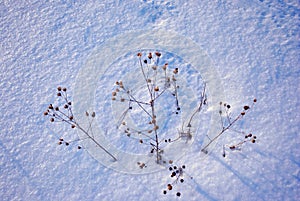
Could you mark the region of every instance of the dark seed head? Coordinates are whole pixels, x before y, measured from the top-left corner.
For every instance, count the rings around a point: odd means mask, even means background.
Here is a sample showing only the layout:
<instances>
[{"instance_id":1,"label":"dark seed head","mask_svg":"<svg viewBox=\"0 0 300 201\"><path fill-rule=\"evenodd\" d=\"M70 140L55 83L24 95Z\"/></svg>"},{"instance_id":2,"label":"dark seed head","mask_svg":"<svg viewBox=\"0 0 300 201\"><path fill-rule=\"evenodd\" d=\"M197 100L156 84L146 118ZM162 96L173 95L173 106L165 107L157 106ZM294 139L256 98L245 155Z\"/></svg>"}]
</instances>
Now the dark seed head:
<instances>
[{"instance_id":1,"label":"dark seed head","mask_svg":"<svg viewBox=\"0 0 300 201\"><path fill-rule=\"evenodd\" d=\"M163 194L166 194L168 192L165 190L164 189Z\"/></svg>"},{"instance_id":2,"label":"dark seed head","mask_svg":"<svg viewBox=\"0 0 300 201\"><path fill-rule=\"evenodd\" d=\"M61 89L65 92L68 90L65 88Z\"/></svg>"},{"instance_id":3,"label":"dark seed head","mask_svg":"<svg viewBox=\"0 0 300 201\"><path fill-rule=\"evenodd\" d=\"M158 57L162 56L161 55L161 53L157 52L155 52L155 55Z\"/></svg>"},{"instance_id":4,"label":"dark seed head","mask_svg":"<svg viewBox=\"0 0 300 201\"><path fill-rule=\"evenodd\" d=\"M182 165L182 168L185 169L185 165Z\"/></svg>"},{"instance_id":5,"label":"dark seed head","mask_svg":"<svg viewBox=\"0 0 300 201\"><path fill-rule=\"evenodd\" d=\"M174 169L171 167L169 167L169 170L172 171Z\"/></svg>"},{"instance_id":6,"label":"dark seed head","mask_svg":"<svg viewBox=\"0 0 300 201\"><path fill-rule=\"evenodd\" d=\"M184 179L180 179L180 182L183 183L184 181Z\"/></svg>"},{"instance_id":7,"label":"dark seed head","mask_svg":"<svg viewBox=\"0 0 300 201\"><path fill-rule=\"evenodd\" d=\"M227 105L227 108L230 109L232 107L229 105Z\"/></svg>"},{"instance_id":8,"label":"dark seed head","mask_svg":"<svg viewBox=\"0 0 300 201\"><path fill-rule=\"evenodd\" d=\"M62 91L60 90L63 88L59 87L57 89L58 91Z\"/></svg>"},{"instance_id":9,"label":"dark seed head","mask_svg":"<svg viewBox=\"0 0 300 201\"><path fill-rule=\"evenodd\" d=\"M175 194L179 197L182 195L180 194L182 193L178 192Z\"/></svg>"},{"instance_id":10,"label":"dark seed head","mask_svg":"<svg viewBox=\"0 0 300 201\"><path fill-rule=\"evenodd\" d=\"M248 110L250 107L246 105L245 107L244 105L244 110Z\"/></svg>"}]
</instances>

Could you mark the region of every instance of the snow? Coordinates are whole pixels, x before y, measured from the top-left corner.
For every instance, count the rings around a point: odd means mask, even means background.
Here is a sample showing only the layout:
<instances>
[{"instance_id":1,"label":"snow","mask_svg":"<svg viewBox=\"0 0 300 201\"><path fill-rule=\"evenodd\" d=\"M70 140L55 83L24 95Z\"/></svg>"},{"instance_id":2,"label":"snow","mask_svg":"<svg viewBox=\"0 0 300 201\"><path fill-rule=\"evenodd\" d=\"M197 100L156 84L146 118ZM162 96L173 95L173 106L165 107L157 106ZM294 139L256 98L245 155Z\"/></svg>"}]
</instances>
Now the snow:
<instances>
[{"instance_id":1,"label":"snow","mask_svg":"<svg viewBox=\"0 0 300 201\"><path fill-rule=\"evenodd\" d=\"M300 6L298 1L269 1L265 0L245 1L183 1L179 0L159 1L144 0L138 1L121 0L117 1L45 1L0 1L0 8L0 65L1 91L0 136L0 200L183 200L297 200L300 194L300 182L299 95L300 91L299 80L299 20ZM141 49L159 50L175 55L193 68L200 71L200 77L208 81L208 92L214 102L209 102L209 108L205 112L208 122L201 130L213 132L212 120L218 108L211 104L221 101L231 104L234 114L238 113L244 104L251 104L253 97L257 98L258 102L238 125L248 132L255 133L258 139L256 144L246 144L241 151L228 152L226 158L222 158L222 144L236 138L237 133L231 132L221 137L207 156L201 155L201 135L196 135L185 154L176 161L180 165L186 164L186 173L194 178L185 177L185 182L175 186L174 192L162 193L168 183L172 182L169 171L163 168L157 168L155 164L137 172L132 171L136 164L126 157L120 157L122 166L114 165L103 155L99 155L89 146L79 151L73 146L66 147L57 145L58 140L62 135L71 140L76 139L78 133L72 130L66 125L53 125L42 115L48 105L56 101L56 86L67 86L69 95L74 99L74 110L79 113L87 109L96 109L97 125L106 125L107 130L113 128L114 123L102 113L101 102L109 104L108 98L115 82L121 75L116 73L120 67L120 63L126 54L135 53ZM135 156L132 144L126 142L126 146L112 145L112 149L123 149L120 153ZM110 136L109 132L103 136L111 143L123 138ZM214 100L216 92L224 93L223 100ZM179 198L175 195L178 189L183 195ZM90 85L95 92L85 91ZM97 65L105 59L105 65ZM202 68L206 63L211 68Z\"/></svg>"}]
</instances>

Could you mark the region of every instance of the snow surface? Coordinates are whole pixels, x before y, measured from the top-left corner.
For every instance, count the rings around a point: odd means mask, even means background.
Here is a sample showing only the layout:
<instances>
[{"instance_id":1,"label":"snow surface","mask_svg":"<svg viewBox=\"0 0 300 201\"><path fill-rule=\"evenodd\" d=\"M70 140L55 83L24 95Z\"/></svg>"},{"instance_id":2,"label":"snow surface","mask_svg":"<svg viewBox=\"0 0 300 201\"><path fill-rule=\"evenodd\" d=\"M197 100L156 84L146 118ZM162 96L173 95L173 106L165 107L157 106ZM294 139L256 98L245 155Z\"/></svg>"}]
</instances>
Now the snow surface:
<instances>
[{"instance_id":1,"label":"snow surface","mask_svg":"<svg viewBox=\"0 0 300 201\"><path fill-rule=\"evenodd\" d=\"M300 141L299 134L300 116L298 112L300 108L299 97L300 90L299 71L299 22L300 6L298 1L237 0L225 1L154 1L150 0L136 1L67 1L0 1L0 26L1 103L0 126L1 130L0 151L0 200L183 200L296 200L300 195ZM78 78L96 53L106 57L108 52L97 52L109 41L120 34L139 32L144 36L153 32L165 31L174 33L168 42L176 44L181 41L172 41L174 35L179 35L193 42L204 50L212 61L214 70L221 79L225 100L221 100L231 104L234 112L239 112L239 108L257 98L258 102L240 125L246 131L250 131L256 134L258 138L257 144L249 144L240 151L229 153L226 158L222 158L222 146L218 143L207 157L201 157L200 147L195 139L190 151L177 162L186 165L186 172L194 178L176 186L173 192L163 196L162 191L171 180L169 176L169 171L164 169L156 173L134 174L114 170L105 166L91 156L89 150L77 151L75 146L66 147L57 145L57 141L62 135L69 139L76 138L77 133L64 126L53 125L42 115L49 103L55 102L56 86L66 86L71 96L78 94ZM237 133L230 133L217 143L231 139ZM97 121L105 120L107 116L98 114ZM89 85L89 76L80 84ZM139 48L149 48L146 40ZM183 195L179 198L174 194L178 189ZM97 94L101 94L101 86L96 85ZM199 55L191 54L191 62ZM115 82L118 76L111 77L111 83ZM127 53L139 51L128 49ZM172 51L165 47L163 51ZM176 54L183 59L184 55Z\"/></svg>"}]
</instances>

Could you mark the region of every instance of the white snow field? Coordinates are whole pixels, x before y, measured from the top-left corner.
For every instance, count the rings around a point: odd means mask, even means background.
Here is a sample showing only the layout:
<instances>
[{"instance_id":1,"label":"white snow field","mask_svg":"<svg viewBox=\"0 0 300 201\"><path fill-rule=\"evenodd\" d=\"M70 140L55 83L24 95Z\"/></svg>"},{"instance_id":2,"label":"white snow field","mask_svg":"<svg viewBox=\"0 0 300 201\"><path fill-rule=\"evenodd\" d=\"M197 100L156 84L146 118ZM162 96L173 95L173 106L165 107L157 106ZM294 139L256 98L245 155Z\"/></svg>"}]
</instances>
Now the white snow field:
<instances>
[{"instance_id":1,"label":"white snow field","mask_svg":"<svg viewBox=\"0 0 300 201\"><path fill-rule=\"evenodd\" d=\"M0 5L0 88L1 92L0 119L0 200L6 201L19 200L51 200L156 201L179 200L270 201L297 201L300 196L300 100L300 53L300 5L298 0L203 0L188 1L180 0L123 0L83 1L77 0L51 1L43 0L39 1L1 0ZM136 54L140 51L144 53L158 51L162 53L161 62L169 62L170 68L179 67L179 100L183 107L178 119L170 112L169 99L161 103L161 120L166 122L161 129L162 140L169 133L176 133L187 115L192 112L201 94L203 83L207 83L207 105L197 117L192 139L187 142L179 141L168 153L178 166L185 165L183 183L179 182L164 194L167 184L175 181L168 168L156 164L149 154L150 149L133 141L116 128L120 107L111 101L111 93L117 80L122 79L137 89L138 94L141 90L138 58ZM60 138L70 141L85 137L64 123L52 123L43 114L50 103L57 103L57 86L67 87L68 95L73 102L74 113L84 125L87 121L85 110L96 111L96 116L92 128L97 140L119 159L113 163L111 158L88 140L71 143L67 146L57 144ZM257 135L256 143L245 143L239 151L226 148L226 157L222 156L224 147L244 139L244 135L232 130L223 134L208 148L208 155L200 151L221 129L218 111L220 101L230 104L233 117L239 114L244 105L251 105L250 111L233 128ZM130 117L133 125L142 126L140 120L144 114L133 112ZM145 160L147 167L142 169L136 165L138 160ZM78 150L76 145L81 145L84 149ZM254 97L258 102L252 107ZM141 92L139 98L145 98Z\"/></svg>"}]
</instances>

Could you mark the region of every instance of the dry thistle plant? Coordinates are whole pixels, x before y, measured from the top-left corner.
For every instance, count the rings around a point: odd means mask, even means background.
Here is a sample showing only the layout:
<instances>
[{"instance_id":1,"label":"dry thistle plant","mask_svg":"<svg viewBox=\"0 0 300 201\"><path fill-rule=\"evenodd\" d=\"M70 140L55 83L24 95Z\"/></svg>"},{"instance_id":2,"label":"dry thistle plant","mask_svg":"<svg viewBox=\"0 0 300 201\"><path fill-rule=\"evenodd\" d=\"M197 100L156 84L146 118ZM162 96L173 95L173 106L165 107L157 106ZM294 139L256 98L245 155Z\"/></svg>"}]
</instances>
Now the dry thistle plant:
<instances>
[{"instance_id":1,"label":"dry thistle plant","mask_svg":"<svg viewBox=\"0 0 300 201\"><path fill-rule=\"evenodd\" d=\"M241 150L241 146L246 143L249 142L255 143L257 139L257 136L256 136L251 133L247 134L243 131L240 131L233 129L233 125L235 124L239 121L243 119L243 118L249 111L254 105L257 101L257 99L254 99L251 106L245 105L240 113L234 118L231 117L231 111L230 113L231 105L228 105L230 104L220 102L220 108L219 110L220 120L222 128L221 130L214 138L210 139L210 141L207 145L202 148L202 152L207 153L207 148L222 135L228 131L230 130L244 135L244 139L240 141L237 143L229 145L223 145L223 157L227 156L226 155L226 148L229 148L231 151L236 150Z\"/></svg>"},{"instance_id":2,"label":"dry thistle plant","mask_svg":"<svg viewBox=\"0 0 300 201\"><path fill-rule=\"evenodd\" d=\"M164 145L183 139L187 141L192 138L192 132L191 128L196 114L200 112L202 108L206 103L206 88L204 87L199 106L195 110L188 120L187 123L182 125L181 129L178 133L177 137L174 138L174 133L167 136L165 135L164 130L160 129L164 124L159 117L162 112L158 107L167 99L172 102L171 106L174 114L179 115L181 111L179 96L180 87L177 80L178 78L179 68L170 68L168 63L160 64L161 53L159 52L152 53L150 52L142 60L143 54L138 52L137 56L139 61L139 68L141 73L141 77L144 81L144 90L142 96L133 89L128 86L121 80L115 82L115 88L112 93L112 100L118 104L127 105L121 114L117 123L118 128L123 129L124 133L129 137L136 136L132 139L137 139L140 143L150 147L150 153L155 155L155 159L158 164L165 164L168 159L164 159L163 155L164 153ZM140 117L139 121L144 122L142 129L134 128L126 123L133 110L139 110L145 115ZM139 165L144 163L139 162ZM178 125L173 126L177 127Z\"/></svg>"},{"instance_id":3,"label":"dry thistle plant","mask_svg":"<svg viewBox=\"0 0 300 201\"><path fill-rule=\"evenodd\" d=\"M52 104L49 105L47 109L44 113L45 116L49 117L50 121L50 122L54 123L61 122L66 123L70 125L72 129L78 129L85 134L86 137L81 140L83 140L88 139L93 141L97 147L98 147L107 153L113 160L113 161L117 161L117 158L114 156L97 141L94 136L92 129L92 124L95 117L95 111L90 114L86 111L85 116L90 119L89 120L89 124L87 128L83 128L76 120L76 116L75 118L72 111L72 103L69 99L67 94L67 90L66 88L58 87L57 90L57 97L61 100L62 98L62 105L59 105L55 106ZM59 145L64 144L67 146L69 146L71 142L70 141L66 141L62 138L60 138L58 143ZM78 146L78 150L79 149L83 148L80 146ZM76 140L74 141L78 141L80 140Z\"/></svg>"},{"instance_id":4,"label":"dry thistle plant","mask_svg":"<svg viewBox=\"0 0 300 201\"><path fill-rule=\"evenodd\" d=\"M122 130L122 133L132 139L137 140L139 144L146 146L149 151L149 155L154 157L157 164L162 165L172 173L168 175L174 180L167 184L165 189L163 189L163 194L167 194L170 191L174 190L179 198L182 194L179 190L175 190L177 185L185 184L186 179L193 179L186 171L186 165L176 165L177 161L165 154L166 148L170 151L175 142L183 142L185 147L189 145L187 143L193 138L197 130L199 118L198 114L206 107L208 101L206 84L204 83L202 89L196 93L199 93L195 108L185 116L182 124L175 120L173 124L164 124L163 120L167 122L169 117L160 118L163 109L167 109L172 111L172 115L179 118L184 109L182 105L191 103L184 103L181 98L186 92L181 90L179 79L180 70L176 67L172 67L166 62L161 62L162 54L159 52L150 53L143 55L140 51L137 55L138 59L140 76L137 71L136 77L142 81L143 85L141 87L142 91L138 91L124 81L120 80L115 82L114 90L111 93L113 104L121 105L119 110L120 114L117 123L117 128ZM86 111L85 115L89 123L87 127L81 126L74 116L72 109L72 103L69 99L66 88L57 87L57 96L61 103L56 106L50 104L44 113L53 123L60 122L69 124L72 129L79 129L86 137L79 140L91 140L98 147L111 157L116 162L117 158L100 144L96 139L92 130L92 126L95 116L95 112L90 113ZM251 106L245 105L240 113L232 119L231 108L229 104L221 102L219 111L221 128L220 132L213 137L208 136L209 142L200 150L207 155L210 146L229 130L243 134L243 138L236 143L230 143L230 145L223 145L223 156L226 157L226 150L240 150L243 145L247 143L256 143L257 137L251 133L245 133L232 128L233 126L245 116L258 100L254 99ZM139 126L133 126L129 122L132 115L137 117ZM147 167L147 162L138 161L137 166L142 169ZM71 142L60 138L58 144L64 144L68 147ZM167 131L166 125L174 127L176 130ZM178 153L178 147L175 146L174 151ZM77 149L83 149L79 145Z\"/></svg>"}]
</instances>

